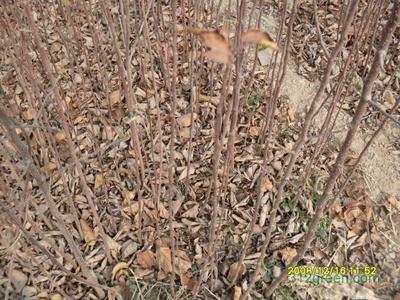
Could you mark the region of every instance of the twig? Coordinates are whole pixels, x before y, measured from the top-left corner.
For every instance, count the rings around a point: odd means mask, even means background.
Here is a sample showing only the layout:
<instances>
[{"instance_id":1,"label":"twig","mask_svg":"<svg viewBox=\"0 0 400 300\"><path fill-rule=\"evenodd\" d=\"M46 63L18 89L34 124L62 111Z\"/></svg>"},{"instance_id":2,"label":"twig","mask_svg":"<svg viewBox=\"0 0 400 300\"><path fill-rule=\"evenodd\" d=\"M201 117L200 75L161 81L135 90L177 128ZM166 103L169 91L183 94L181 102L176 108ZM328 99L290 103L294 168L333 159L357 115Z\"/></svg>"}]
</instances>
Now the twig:
<instances>
[{"instance_id":1,"label":"twig","mask_svg":"<svg viewBox=\"0 0 400 300\"><path fill-rule=\"evenodd\" d=\"M320 40L320 42L326 58L330 57L330 54L324 41L322 35L320 28L319 20L318 15L317 1L315 0L313 0L314 14L314 16L315 24L318 36Z\"/></svg>"}]
</instances>

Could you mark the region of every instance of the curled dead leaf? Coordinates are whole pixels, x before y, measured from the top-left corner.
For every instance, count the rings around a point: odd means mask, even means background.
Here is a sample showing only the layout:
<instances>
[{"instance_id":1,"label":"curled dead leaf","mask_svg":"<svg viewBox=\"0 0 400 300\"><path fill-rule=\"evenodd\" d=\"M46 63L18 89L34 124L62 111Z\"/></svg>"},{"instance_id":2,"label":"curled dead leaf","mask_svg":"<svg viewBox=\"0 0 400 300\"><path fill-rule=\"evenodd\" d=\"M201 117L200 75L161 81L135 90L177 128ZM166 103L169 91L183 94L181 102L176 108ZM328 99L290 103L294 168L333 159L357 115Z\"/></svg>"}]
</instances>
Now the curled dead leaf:
<instances>
[{"instance_id":1,"label":"curled dead leaf","mask_svg":"<svg viewBox=\"0 0 400 300\"><path fill-rule=\"evenodd\" d=\"M117 263L114 267L112 271L112 273L111 280L114 281L118 272L121 270L126 269L128 269L129 266L128 265L126 262L119 262L121 263Z\"/></svg>"}]
</instances>

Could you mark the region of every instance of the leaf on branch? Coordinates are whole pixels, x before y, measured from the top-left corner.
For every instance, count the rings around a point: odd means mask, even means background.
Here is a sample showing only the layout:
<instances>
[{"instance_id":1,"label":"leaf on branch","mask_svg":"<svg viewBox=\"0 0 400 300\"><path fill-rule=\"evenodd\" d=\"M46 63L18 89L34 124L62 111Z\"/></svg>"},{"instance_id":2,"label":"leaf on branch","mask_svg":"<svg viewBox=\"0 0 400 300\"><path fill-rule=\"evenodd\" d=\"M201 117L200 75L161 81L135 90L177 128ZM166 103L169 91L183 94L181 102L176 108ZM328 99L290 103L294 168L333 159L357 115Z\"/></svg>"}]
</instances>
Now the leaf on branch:
<instances>
[{"instance_id":1,"label":"leaf on branch","mask_svg":"<svg viewBox=\"0 0 400 300\"><path fill-rule=\"evenodd\" d=\"M206 57L215 62L226 64L231 63L233 55L232 49L229 43L228 35L226 31L217 29L218 30L208 30L197 28L186 28L186 31L195 35L199 36L202 42L209 50L205 53Z\"/></svg>"},{"instance_id":2,"label":"leaf on branch","mask_svg":"<svg viewBox=\"0 0 400 300\"><path fill-rule=\"evenodd\" d=\"M255 43L265 48L270 48L274 50L278 51L279 49L278 45L274 42L270 35L266 32L261 31L256 29L249 29L242 34L241 41L244 43Z\"/></svg>"}]
</instances>

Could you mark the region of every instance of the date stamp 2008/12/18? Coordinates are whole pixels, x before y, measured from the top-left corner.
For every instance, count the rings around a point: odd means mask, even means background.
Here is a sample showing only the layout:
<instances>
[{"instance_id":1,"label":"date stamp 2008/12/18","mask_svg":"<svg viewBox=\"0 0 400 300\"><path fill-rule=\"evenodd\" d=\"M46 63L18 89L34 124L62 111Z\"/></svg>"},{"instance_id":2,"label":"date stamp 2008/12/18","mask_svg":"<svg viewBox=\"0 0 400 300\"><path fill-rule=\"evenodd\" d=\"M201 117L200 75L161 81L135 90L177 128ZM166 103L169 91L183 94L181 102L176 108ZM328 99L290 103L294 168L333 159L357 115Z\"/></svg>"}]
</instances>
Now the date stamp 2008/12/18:
<instances>
[{"instance_id":1,"label":"date stamp 2008/12/18","mask_svg":"<svg viewBox=\"0 0 400 300\"><path fill-rule=\"evenodd\" d=\"M288 281L291 282L298 281L310 283L315 285L323 283L336 283L340 284L353 282L362 284L375 282L379 281L379 275L376 267L370 266L353 266L345 267L331 266L327 267L321 266L316 266L305 265L301 266L289 267L288 272Z\"/></svg>"}]
</instances>

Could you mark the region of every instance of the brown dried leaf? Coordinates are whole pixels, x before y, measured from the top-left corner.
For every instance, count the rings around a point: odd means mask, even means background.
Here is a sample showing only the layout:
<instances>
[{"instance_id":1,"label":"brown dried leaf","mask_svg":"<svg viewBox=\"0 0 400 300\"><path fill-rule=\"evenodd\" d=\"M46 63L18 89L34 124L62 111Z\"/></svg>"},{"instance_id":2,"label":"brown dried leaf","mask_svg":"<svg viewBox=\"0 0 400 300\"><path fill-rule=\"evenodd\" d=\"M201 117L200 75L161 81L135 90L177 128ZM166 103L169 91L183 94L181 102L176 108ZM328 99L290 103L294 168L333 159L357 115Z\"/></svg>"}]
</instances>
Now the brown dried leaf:
<instances>
[{"instance_id":1,"label":"brown dried leaf","mask_svg":"<svg viewBox=\"0 0 400 300\"><path fill-rule=\"evenodd\" d=\"M65 140L66 139L66 135L64 131L59 131L61 132L57 132L55 135L55 138L56 142L61 142Z\"/></svg>"},{"instance_id":2,"label":"brown dried leaf","mask_svg":"<svg viewBox=\"0 0 400 300\"><path fill-rule=\"evenodd\" d=\"M217 49L212 49L210 50L205 52L205 56L212 61L219 63L227 64L231 62L231 56L226 53L225 51Z\"/></svg>"},{"instance_id":3,"label":"brown dried leaf","mask_svg":"<svg viewBox=\"0 0 400 300\"><path fill-rule=\"evenodd\" d=\"M233 54L228 38L226 31L222 30L207 30L196 28L187 28L186 31L199 36L202 42L205 46L210 49L206 52L206 56L211 60L217 62L226 64L232 61Z\"/></svg>"},{"instance_id":4,"label":"brown dried leaf","mask_svg":"<svg viewBox=\"0 0 400 300\"><path fill-rule=\"evenodd\" d=\"M179 131L180 140L184 143L186 143L190 138L190 128L188 127L184 127L186 128L181 128Z\"/></svg>"},{"instance_id":5,"label":"brown dried leaf","mask_svg":"<svg viewBox=\"0 0 400 300\"><path fill-rule=\"evenodd\" d=\"M63 296L57 293L55 294L53 294L50 298L50 300L62 300L64 299Z\"/></svg>"},{"instance_id":6,"label":"brown dried leaf","mask_svg":"<svg viewBox=\"0 0 400 300\"><path fill-rule=\"evenodd\" d=\"M157 255L158 265L160 269L166 273L171 273L172 271L172 266L171 251L169 247L165 246L159 246L157 250Z\"/></svg>"},{"instance_id":7,"label":"brown dried leaf","mask_svg":"<svg viewBox=\"0 0 400 300\"><path fill-rule=\"evenodd\" d=\"M111 280L114 281L118 272L121 270L126 269L128 269L129 266L128 265L126 262L119 262L121 263L117 263L114 267L112 271L112 275Z\"/></svg>"},{"instance_id":8,"label":"brown dried leaf","mask_svg":"<svg viewBox=\"0 0 400 300\"><path fill-rule=\"evenodd\" d=\"M150 250L145 250L137 255L137 262L142 268L147 269L151 268L156 265L156 255Z\"/></svg>"},{"instance_id":9,"label":"brown dried leaf","mask_svg":"<svg viewBox=\"0 0 400 300\"><path fill-rule=\"evenodd\" d=\"M390 90L387 90L383 93L384 103L387 108L390 108L394 106L396 102L395 98Z\"/></svg>"},{"instance_id":10,"label":"brown dried leaf","mask_svg":"<svg viewBox=\"0 0 400 300\"><path fill-rule=\"evenodd\" d=\"M230 266L228 275L227 277L228 281L232 282L237 272L238 274L237 280L238 279L246 272L246 268L244 264L242 263L240 266L239 262L235 262Z\"/></svg>"},{"instance_id":11,"label":"brown dried leaf","mask_svg":"<svg viewBox=\"0 0 400 300\"><path fill-rule=\"evenodd\" d=\"M189 173L189 176L194 174L196 169L192 164L189 169L189 171L188 173L188 169L185 167L182 171L178 179L180 181L181 181L187 177Z\"/></svg>"},{"instance_id":12,"label":"brown dried leaf","mask_svg":"<svg viewBox=\"0 0 400 300\"><path fill-rule=\"evenodd\" d=\"M391 203L389 204L395 208L400 210L400 201L395 198L397 197L391 196L388 198L388 202Z\"/></svg>"},{"instance_id":13,"label":"brown dried leaf","mask_svg":"<svg viewBox=\"0 0 400 300\"><path fill-rule=\"evenodd\" d=\"M96 173L95 180L95 189L96 189L100 188L103 184L104 182L104 178L102 174L98 173L97 175Z\"/></svg>"},{"instance_id":14,"label":"brown dried leaf","mask_svg":"<svg viewBox=\"0 0 400 300\"><path fill-rule=\"evenodd\" d=\"M164 219L168 219L169 217L169 213L168 211L162 203L159 203L159 216Z\"/></svg>"},{"instance_id":15,"label":"brown dried leaf","mask_svg":"<svg viewBox=\"0 0 400 300\"><path fill-rule=\"evenodd\" d=\"M182 217L187 218L196 218L199 212L199 205L195 204L197 205L195 205L184 213L183 212Z\"/></svg>"},{"instance_id":16,"label":"brown dried leaf","mask_svg":"<svg viewBox=\"0 0 400 300\"><path fill-rule=\"evenodd\" d=\"M187 272L191 267L192 266L190 261L184 259L180 257L175 257L175 272L177 275L181 275L183 273Z\"/></svg>"},{"instance_id":17,"label":"brown dried leaf","mask_svg":"<svg viewBox=\"0 0 400 300\"><path fill-rule=\"evenodd\" d=\"M118 286L114 287L111 291L111 288L108 292L108 300L114 300L121 299L116 296L117 293L122 296L122 300L131 300L133 295L132 296L132 292L131 288L126 285L126 283L122 282L120 282Z\"/></svg>"},{"instance_id":18,"label":"brown dried leaf","mask_svg":"<svg viewBox=\"0 0 400 300\"><path fill-rule=\"evenodd\" d=\"M233 300L240 300L242 292L242 291L241 287L237 286L235 286L234 289Z\"/></svg>"},{"instance_id":19,"label":"brown dried leaf","mask_svg":"<svg viewBox=\"0 0 400 300\"><path fill-rule=\"evenodd\" d=\"M22 291L22 290L25 286L27 282L28 278L24 273L19 270L15 269L14 269L10 272L9 277L9 278L15 289L18 292Z\"/></svg>"},{"instance_id":20,"label":"brown dried leaf","mask_svg":"<svg viewBox=\"0 0 400 300\"><path fill-rule=\"evenodd\" d=\"M264 193L270 191L272 191L273 187L273 185L271 181L267 178L265 178L262 183L261 187L261 191Z\"/></svg>"},{"instance_id":21,"label":"brown dried leaf","mask_svg":"<svg viewBox=\"0 0 400 300\"><path fill-rule=\"evenodd\" d=\"M115 105L116 104L119 102L120 102L121 98L121 92L120 90L117 90L113 91L110 95L110 99L111 105Z\"/></svg>"},{"instance_id":22,"label":"brown dried leaf","mask_svg":"<svg viewBox=\"0 0 400 300\"><path fill-rule=\"evenodd\" d=\"M295 248L287 247L281 251L281 253L282 257L286 264L291 262L290 261L297 255L297 250Z\"/></svg>"},{"instance_id":23,"label":"brown dried leaf","mask_svg":"<svg viewBox=\"0 0 400 300\"><path fill-rule=\"evenodd\" d=\"M250 136L255 137L255 136L259 136L261 128L256 126L251 126L249 130L249 132Z\"/></svg>"},{"instance_id":24,"label":"brown dried leaf","mask_svg":"<svg viewBox=\"0 0 400 300\"><path fill-rule=\"evenodd\" d=\"M108 244L109 245L112 257L114 257L116 260L118 257L118 255L121 249L121 245L113 239L110 237L106 235L106 239Z\"/></svg>"},{"instance_id":25,"label":"brown dried leaf","mask_svg":"<svg viewBox=\"0 0 400 300\"><path fill-rule=\"evenodd\" d=\"M57 170L57 165L55 164L56 163L50 162L44 167L44 171L49 172L51 172L55 170L56 168Z\"/></svg>"},{"instance_id":26,"label":"brown dried leaf","mask_svg":"<svg viewBox=\"0 0 400 300\"><path fill-rule=\"evenodd\" d=\"M188 290L193 290L196 284L197 283L195 278L191 278L188 272L183 272L185 273L181 273L180 276L181 283L184 288Z\"/></svg>"},{"instance_id":27,"label":"brown dried leaf","mask_svg":"<svg viewBox=\"0 0 400 300\"><path fill-rule=\"evenodd\" d=\"M261 31L257 29L249 29L242 34L241 41L244 43L255 43L263 47L272 49L278 51L279 49L278 45L274 42L270 35L266 32Z\"/></svg>"},{"instance_id":28,"label":"brown dried leaf","mask_svg":"<svg viewBox=\"0 0 400 300\"><path fill-rule=\"evenodd\" d=\"M357 218L362 214L362 210L356 205L352 205L354 206L350 206L344 213L345 221L349 222L350 221Z\"/></svg>"},{"instance_id":29,"label":"brown dried leaf","mask_svg":"<svg viewBox=\"0 0 400 300\"><path fill-rule=\"evenodd\" d=\"M93 231L85 220L81 218L80 220L80 224L82 229L83 235L84 240L87 245L92 246L95 244L96 240L96 235L94 231Z\"/></svg>"},{"instance_id":30,"label":"brown dried leaf","mask_svg":"<svg viewBox=\"0 0 400 300\"><path fill-rule=\"evenodd\" d=\"M215 96L211 96L200 94L199 93L198 101L201 102L209 102L214 105L217 106L219 104L220 98L221 97Z\"/></svg>"},{"instance_id":31,"label":"brown dried leaf","mask_svg":"<svg viewBox=\"0 0 400 300\"><path fill-rule=\"evenodd\" d=\"M177 119L177 122L179 126L184 127L189 127L191 124L191 114L189 113L184 115L183 115ZM197 118L197 114L195 112L193 115L193 120L194 122Z\"/></svg>"},{"instance_id":32,"label":"brown dried leaf","mask_svg":"<svg viewBox=\"0 0 400 300\"><path fill-rule=\"evenodd\" d=\"M230 50L230 45L226 35L226 32L222 32L219 30L208 30L197 28L187 28L186 31L196 35L199 36L203 44L207 47L211 49L217 49L226 50L228 53Z\"/></svg>"}]
</instances>

